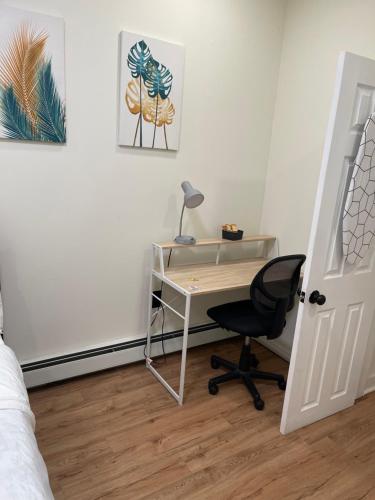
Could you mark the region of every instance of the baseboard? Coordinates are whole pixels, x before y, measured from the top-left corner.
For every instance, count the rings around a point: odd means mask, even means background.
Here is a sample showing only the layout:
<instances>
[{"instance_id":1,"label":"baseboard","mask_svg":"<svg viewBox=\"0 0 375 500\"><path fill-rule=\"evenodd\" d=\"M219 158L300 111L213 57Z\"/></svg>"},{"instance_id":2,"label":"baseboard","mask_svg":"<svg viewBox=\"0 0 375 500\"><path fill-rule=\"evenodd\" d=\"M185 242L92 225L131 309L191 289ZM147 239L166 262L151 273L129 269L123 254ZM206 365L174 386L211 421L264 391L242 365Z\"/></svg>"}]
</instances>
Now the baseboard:
<instances>
[{"instance_id":1,"label":"baseboard","mask_svg":"<svg viewBox=\"0 0 375 500\"><path fill-rule=\"evenodd\" d=\"M22 367L26 387L30 388L78 376L143 360L146 337L135 340L122 342L78 352L45 359L30 363L24 363ZM211 323L194 327L189 330L189 348L221 340L235 336L217 327L217 323ZM180 350L182 345L182 330L166 333L164 339L165 352L170 353ZM152 356L162 355L161 337L158 335L153 337Z\"/></svg>"},{"instance_id":2,"label":"baseboard","mask_svg":"<svg viewBox=\"0 0 375 500\"><path fill-rule=\"evenodd\" d=\"M366 386L363 391L363 395L362 393L359 397L370 393L375 391L375 377L373 376L368 379Z\"/></svg>"},{"instance_id":3,"label":"baseboard","mask_svg":"<svg viewBox=\"0 0 375 500\"><path fill-rule=\"evenodd\" d=\"M291 353L291 352L287 345L279 338L273 340L269 340L261 338L257 338L256 341L265 347L279 356L283 359L288 362L290 361Z\"/></svg>"}]
</instances>

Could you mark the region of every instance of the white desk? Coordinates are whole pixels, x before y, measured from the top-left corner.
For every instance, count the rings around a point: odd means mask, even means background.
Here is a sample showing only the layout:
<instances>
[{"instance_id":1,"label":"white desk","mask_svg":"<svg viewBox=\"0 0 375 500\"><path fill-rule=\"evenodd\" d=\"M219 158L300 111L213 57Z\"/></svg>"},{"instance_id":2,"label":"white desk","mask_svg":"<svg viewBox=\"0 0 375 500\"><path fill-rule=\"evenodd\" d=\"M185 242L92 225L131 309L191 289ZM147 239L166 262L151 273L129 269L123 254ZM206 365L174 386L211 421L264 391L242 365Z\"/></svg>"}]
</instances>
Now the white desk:
<instances>
[{"instance_id":1,"label":"white desk","mask_svg":"<svg viewBox=\"0 0 375 500\"><path fill-rule=\"evenodd\" d=\"M275 241L275 237L264 235L250 236L238 241L215 239L200 240L194 245L185 246L174 242L160 243L153 243L152 268L150 283L149 310L146 355L146 366L153 374L166 388L181 406L183 402L186 360L191 301L191 297L205 294L237 289L248 287L255 276L268 260L268 255ZM181 364L180 373L179 393L176 392L160 374L152 364L151 351L151 342L152 300L153 296L184 321ZM183 265L165 268L164 257L165 250L207 247L208 246L216 246L216 257L215 262L201 264ZM220 263L220 250L223 245L241 245L263 242L262 257ZM168 285L185 297L185 310L183 315L162 299L160 300L153 292L153 286L155 277Z\"/></svg>"}]
</instances>

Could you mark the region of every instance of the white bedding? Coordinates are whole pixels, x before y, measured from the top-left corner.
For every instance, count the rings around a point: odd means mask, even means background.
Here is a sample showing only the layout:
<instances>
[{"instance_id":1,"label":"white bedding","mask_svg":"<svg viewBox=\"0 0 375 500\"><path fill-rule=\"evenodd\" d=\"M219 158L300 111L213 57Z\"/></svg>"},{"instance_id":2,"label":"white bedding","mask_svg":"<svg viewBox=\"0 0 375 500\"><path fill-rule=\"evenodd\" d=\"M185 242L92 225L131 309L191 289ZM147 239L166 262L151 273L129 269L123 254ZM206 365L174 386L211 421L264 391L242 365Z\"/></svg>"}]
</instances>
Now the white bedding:
<instances>
[{"instance_id":1,"label":"white bedding","mask_svg":"<svg viewBox=\"0 0 375 500\"><path fill-rule=\"evenodd\" d=\"M0 500L38 500L53 499L48 478L47 470L38 448L34 433L35 423L34 416L30 408L26 389L23 382L22 372L14 353L2 341L0 336Z\"/></svg>"}]
</instances>

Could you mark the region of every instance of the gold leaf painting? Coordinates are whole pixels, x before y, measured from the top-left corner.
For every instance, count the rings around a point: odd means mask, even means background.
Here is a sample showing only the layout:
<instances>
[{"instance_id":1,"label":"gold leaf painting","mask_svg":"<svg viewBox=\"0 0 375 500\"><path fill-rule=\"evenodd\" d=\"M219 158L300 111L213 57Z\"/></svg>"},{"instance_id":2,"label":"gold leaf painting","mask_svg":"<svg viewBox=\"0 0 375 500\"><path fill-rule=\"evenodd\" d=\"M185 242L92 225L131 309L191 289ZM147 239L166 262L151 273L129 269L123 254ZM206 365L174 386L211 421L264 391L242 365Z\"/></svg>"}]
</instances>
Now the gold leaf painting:
<instances>
[{"instance_id":1,"label":"gold leaf painting","mask_svg":"<svg viewBox=\"0 0 375 500\"><path fill-rule=\"evenodd\" d=\"M138 80L132 79L128 84L125 96L125 101L130 113L137 115L139 115L133 143L135 145L138 133L141 107L140 103L142 103L142 116L145 121L153 124L157 127L163 127L166 149L168 149L166 126L172 124L175 113L174 107L169 98L159 101L157 97L150 97L143 86L142 95L140 99L140 86Z\"/></svg>"}]
</instances>

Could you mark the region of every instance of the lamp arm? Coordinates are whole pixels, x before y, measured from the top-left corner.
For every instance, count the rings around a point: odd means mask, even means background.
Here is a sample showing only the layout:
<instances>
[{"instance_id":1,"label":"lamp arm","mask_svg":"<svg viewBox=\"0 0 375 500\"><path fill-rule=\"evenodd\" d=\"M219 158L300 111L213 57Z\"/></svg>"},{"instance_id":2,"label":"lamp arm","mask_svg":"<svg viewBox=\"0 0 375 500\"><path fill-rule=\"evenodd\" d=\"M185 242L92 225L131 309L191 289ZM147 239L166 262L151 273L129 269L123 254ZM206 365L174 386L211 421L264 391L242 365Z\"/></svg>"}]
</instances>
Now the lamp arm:
<instances>
[{"instance_id":1,"label":"lamp arm","mask_svg":"<svg viewBox=\"0 0 375 500\"><path fill-rule=\"evenodd\" d=\"M182 232L182 225L183 217L185 206L185 200L182 207L182 209L180 218L179 231L179 236L181 236Z\"/></svg>"}]
</instances>

